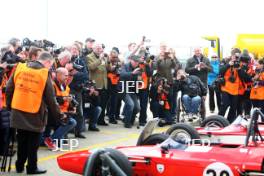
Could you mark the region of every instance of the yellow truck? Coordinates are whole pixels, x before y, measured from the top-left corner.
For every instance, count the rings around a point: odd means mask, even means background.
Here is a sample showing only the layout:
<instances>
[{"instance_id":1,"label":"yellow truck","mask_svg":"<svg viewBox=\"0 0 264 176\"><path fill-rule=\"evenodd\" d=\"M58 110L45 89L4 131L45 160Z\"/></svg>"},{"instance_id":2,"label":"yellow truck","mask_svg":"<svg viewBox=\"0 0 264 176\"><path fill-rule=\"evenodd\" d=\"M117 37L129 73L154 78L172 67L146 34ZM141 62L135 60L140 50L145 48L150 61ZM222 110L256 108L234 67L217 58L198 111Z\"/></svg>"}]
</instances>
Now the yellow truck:
<instances>
[{"instance_id":1,"label":"yellow truck","mask_svg":"<svg viewBox=\"0 0 264 176\"><path fill-rule=\"evenodd\" d=\"M238 34L236 39L236 43L234 44L233 48L239 48L240 50L247 49L250 53L254 54L255 58L263 58L264 56L264 34ZM221 58L223 57L223 53L221 44L220 43L220 38L217 36L205 36L201 38L205 38L203 39L208 40L210 43L209 47L205 49L205 52L208 52L209 48Z\"/></svg>"}]
</instances>

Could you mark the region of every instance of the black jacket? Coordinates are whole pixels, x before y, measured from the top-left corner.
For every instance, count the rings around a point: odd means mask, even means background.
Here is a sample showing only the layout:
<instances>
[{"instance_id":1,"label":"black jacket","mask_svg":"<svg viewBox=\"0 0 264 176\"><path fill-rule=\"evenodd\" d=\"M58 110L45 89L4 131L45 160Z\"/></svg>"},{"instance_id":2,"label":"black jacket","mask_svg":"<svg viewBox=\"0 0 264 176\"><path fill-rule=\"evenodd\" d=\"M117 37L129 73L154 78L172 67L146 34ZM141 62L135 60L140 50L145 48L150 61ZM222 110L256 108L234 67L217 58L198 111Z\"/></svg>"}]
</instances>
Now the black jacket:
<instances>
[{"instance_id":1,"label":"black jacket","mask_svg":"<svg viewBox=\"0 0 264 176\"><path fill-rule=\"evenodd\" d=\"M212 65L211 67L209 59L203 56L201 57L200 61L206 64L207 66L207 68L201 68L201 70L200 71L195 68L195 65L198 64L199 64L199 62L196 56L194 55L193 57L188 59L186 65L185 71L191 75L194 75L200 78L202 82L206 85L207 85L207 82L208 72L211 72L212 70Z\"/></svg>"},{"instance_id":2,"label":"black jacket","mask_svg":"<svg viewBox=\"0 0 264 176\"><path fill-rule=\"evenodd\" d=\"M84 67L76 73L73 77L73 79L69 86L71 90L77 91L81 91L82 89L82 84L86 82L87 81L89 77L88 73L88 69L85 61L83 58L79 58L79 57L75 59L74 62L75 63Z\"/></svg>"},{"instance_id":3,"label":"black jacket","mask_svg":"<svg viewBox=\"0 0 264 176\"><path fill-rule=\"evenodd\" d=\"M198 96L196 95L202 96L206 96L207 92L207 89L204 84L197 76L191 75L189 76L187 76L185 80L180 81L176 81L175 83L176 91L181 91L182 93L182 95L184 95L186 94L193 97L194 96Z\"/></svg>"}]
</instances>

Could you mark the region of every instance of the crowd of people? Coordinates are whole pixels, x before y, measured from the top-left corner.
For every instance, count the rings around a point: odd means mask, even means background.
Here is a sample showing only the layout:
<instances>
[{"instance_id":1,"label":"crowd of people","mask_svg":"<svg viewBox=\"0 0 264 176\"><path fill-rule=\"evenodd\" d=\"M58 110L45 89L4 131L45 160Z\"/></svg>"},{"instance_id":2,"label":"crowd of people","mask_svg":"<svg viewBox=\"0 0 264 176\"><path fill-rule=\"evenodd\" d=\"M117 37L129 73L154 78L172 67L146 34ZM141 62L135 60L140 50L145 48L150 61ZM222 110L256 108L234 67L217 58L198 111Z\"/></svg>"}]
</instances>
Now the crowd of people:
<instances>
[{"instance_id":1,"label":"crowd of people","mask_svg":"<svg viewBox=\"0 0 264 176\"><path fill-rule=\"evenodd\" d=\"M221 59L213 52L209 58L202 54L201 48L195 48L193 56L187 60L185 68L180 63L173 48L169 48L165 43L160 43L159 55L151 55L148 48L144 46L144 39L139 44L133 43L128 44L128 51L121 53L117 47L113 47L109 54L104 51L105 46L91 38L87 38L84 44L78 41L57 51L39 47L33 45L24 49L17 38L12 38L8 46L1 49L0 80L2 98L0 116L1 143L8 144L11 129L16 129L17 139L17 153L16 170L19 174L24 171L24 165L27 159L27 174L39 174L47 172L37 167L37 153L39 145L46 144L50 149L54 149L55 145L54 140L58 140L68 138L68 133L73 133L76 138L85 138L84 130L99 132L99 126L105 126L123 123L125 128L130 128L134 125L137 118L139 126L144 126L150 118L147 114L148 106L152 114L152 118L161 118L160 126L175 124L175 117L177 113L177 101L178 92L181 92L181 99L186 112L190 117L198 113L209 92L209 111L224 116L229 107L227 118L231 124L239 114L249 115L252 106L261 108L264 112L264 59L255 60L254 55L245 50L234 48L229 57ZM0 148L0 155L6 154L6 145Z\"/></svg>"}]
</instances>

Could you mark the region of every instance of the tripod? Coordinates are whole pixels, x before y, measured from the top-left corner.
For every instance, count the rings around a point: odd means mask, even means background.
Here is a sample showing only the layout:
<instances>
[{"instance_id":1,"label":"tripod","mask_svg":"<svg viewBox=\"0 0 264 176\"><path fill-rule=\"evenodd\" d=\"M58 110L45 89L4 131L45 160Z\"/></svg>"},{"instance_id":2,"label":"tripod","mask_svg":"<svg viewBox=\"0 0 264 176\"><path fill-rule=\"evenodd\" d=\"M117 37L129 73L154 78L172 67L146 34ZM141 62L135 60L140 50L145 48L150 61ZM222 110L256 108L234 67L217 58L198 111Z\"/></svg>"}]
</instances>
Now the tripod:
<instances>
[{"instance_id":1,"label":"tripod","mask_svg":"<svg viewBox=\"0 0 264 176\"><path fill-rule=\"evenodd\" d=\"M8 171L9 173L11 170L12 157L13 157L15 153L14 149L14 145L16 130L12 128L10 128L10 130L8 134L8 138L7 142L4 147L4 151L3 155L1 168L1 172L5 172L6 171L6 167L8 159L9 156Z\"/></svg>"}]
</instances>

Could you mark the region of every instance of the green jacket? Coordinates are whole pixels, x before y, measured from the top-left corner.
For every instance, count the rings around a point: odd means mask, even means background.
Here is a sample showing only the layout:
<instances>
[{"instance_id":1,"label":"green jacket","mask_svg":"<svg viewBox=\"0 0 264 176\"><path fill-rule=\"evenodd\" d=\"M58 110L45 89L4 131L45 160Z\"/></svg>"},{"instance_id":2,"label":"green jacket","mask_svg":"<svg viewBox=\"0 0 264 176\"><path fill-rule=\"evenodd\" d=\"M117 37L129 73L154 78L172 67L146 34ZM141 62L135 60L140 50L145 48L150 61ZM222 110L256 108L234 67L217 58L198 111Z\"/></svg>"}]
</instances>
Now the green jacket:
<instances>
[{"instance_id":1,"label":"green jacket","mask_svg":"<svg viewBox=\"0 0 264 176\"><path fill-rule=\"evenodd\" d=\"M106 64L102 64L102 61L98 58L96 56L93 52L87 56L87 65L89 72L89 78L90 80L94 80L96 83L96 87L99 89L103 89L103 88L107 89L107 75Z\"/></svg>"}]
</instances>

